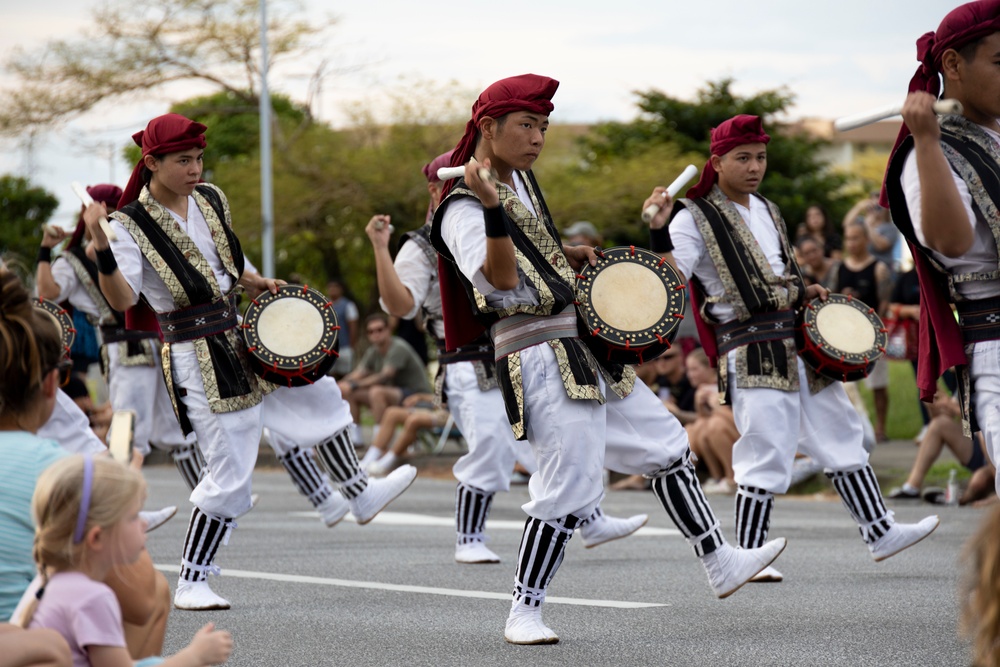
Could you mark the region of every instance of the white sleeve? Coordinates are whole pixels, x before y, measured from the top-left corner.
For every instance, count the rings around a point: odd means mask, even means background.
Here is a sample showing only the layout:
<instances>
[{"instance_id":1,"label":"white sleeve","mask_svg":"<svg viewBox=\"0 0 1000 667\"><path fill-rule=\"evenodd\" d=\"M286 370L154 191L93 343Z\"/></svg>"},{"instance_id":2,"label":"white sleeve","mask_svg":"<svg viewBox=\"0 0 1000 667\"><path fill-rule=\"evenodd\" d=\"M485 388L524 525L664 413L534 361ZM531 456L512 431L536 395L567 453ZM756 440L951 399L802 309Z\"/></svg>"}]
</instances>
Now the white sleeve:
<instances>
[{"instance_id":1,"label":"white sleeve","mask_svg":"<svg viewBox=\"0 0 1000 667\"><path fill-rule=\"evenodd\" d=\"M674 261L684 280L687 281L694 277L694 272L704 256L707 249L705 241L695 222L693 215L685 208L678 212L669 225L671 240L674 246L673 255Z\"/></svg>"},{"instance_id":2,"label":"white sleeve","mask_svg":"<svg viewBox=\"0 0 1000 667\"><path fill-rule=\"evenodd\" d=\"M91 429L89 419L71 398L60 389L56 393L56 402L52 413L47 421L38 429L37 436L56 441L62 448L72 453L85 454L95 454L107 451L106 447Z\"/></svg>"},{"instance_id":3,"label":"white sleeve","mask_svg":"<svg viewBox=\"0 0 1000 667\"><path fill-rule=\"evenodd\" d=\"M248 257L244 256L244 271L254 273L260 275L260 272L257 268Z\"/></svg>"},{"instance_id":4,"label":"white sleeve","mask_svg":"<svg viewBox=\"0 0 1000 667\"><path fill-rule=\"evenodd\" d=\"M900 180L915 234L922 245L926 246L925 236L922 229L921 208L921 189L918 166L915 151L911 151L905 161ZM953 169L951 173L966 211L966 220L975 234L976 218L972 206L972 196L965 182Z\"/></svg>"},{"instance_id":5,"label":"white sleeve","mask_svg":"<svg viewBox=\"0 0 1000 667\"><path fill-rule=\"evenodd\" d=\"M486 258L486 246L485 223L482 205L472 197L460 199L448 206L442 221L442 237L452 254L460 271L485 297L496 290L486 279L481 270Z\"/></svg>"},{"instance_id":6,"label":"white sleeve","mask_svg":"<svg viewBox=\"0 0 1000 667\"><path fill-rule=\"evenodd\" d=\"M429 289L437 270L437 266L431 266L426 255L416 241L409 241L401 247L394 261L394 268L400 280L409 291L413 299L414 305L412 309L404 315L402 319L410 319L414 318L428 297ZM388 312L384 302L380 297L379 302L382 309Z\"/></svg>"},{"instance_id":7,"label":"white sleeve","mask_svg":"<svg viewBox=\"0 0 1000 667\"><path fill-rule=\"evenodd\" d=\"M143 256L136 242L119 221L113 218L109 222L118 239L109 243L119 269L131 288L133 293L132 305L137 303L142 290Z\"/></svg>"},{"instance_id":8,"label":"white sleeve","mask_svg":"<svg viewBox=\"0 0 1000 667\"><path fill-rule=\"evenodd\" d=\"M53 261L51 265L52 278L60 290L58 296L52 300L58 303L67 299L77 286L79 282L77 275L68 261L60 257Z\"/></svg>"}]
</instances>

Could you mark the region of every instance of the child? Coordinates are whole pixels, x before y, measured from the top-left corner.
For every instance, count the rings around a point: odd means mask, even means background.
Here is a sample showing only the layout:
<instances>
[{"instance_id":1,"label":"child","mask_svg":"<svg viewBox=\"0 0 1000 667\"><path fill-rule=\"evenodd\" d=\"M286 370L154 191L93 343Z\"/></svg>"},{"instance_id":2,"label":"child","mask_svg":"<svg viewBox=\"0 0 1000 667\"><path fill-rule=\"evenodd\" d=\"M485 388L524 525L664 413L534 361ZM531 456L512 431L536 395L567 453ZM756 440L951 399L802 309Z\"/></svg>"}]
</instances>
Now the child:
<instances>
[{"instance_id":1,"label":"child","mask_svg":"<svg viewBox=\"0 0 1000 667\"><path fill-rule=\"evenodd\" d=\"M995 667L1000 664L1000 597L1000 552L996 538L997 532L1000 528L1000 508L993 508L983 518L979 529L966 545L964 553L965 569L960 596L962 603L961 632L972 640L972 664L978 667Z\"/></svg>"},{"instance_id":2,"label":"child","mask_svg":"<svg viewBox=\"0 0 1000 667\"><path fill-rule=\"evenodd\" d=\"M21 600L13 618L22 628L54 628L69 644L75 667L115 667L133 664L126 647L121 609L113 592L103 581L113 567L135 563L145 548L145 522L139 514L145 496L145 484L140 474L110 459L74 455L55 462L39 477L32 503L36 528L34 554L39 574ZM152 658L134 664L201 667L226 662L232 649L232 639L228 632L215 630L209 623L201 629L186 648L168 659Z\"/></svg>"}]
</instances>

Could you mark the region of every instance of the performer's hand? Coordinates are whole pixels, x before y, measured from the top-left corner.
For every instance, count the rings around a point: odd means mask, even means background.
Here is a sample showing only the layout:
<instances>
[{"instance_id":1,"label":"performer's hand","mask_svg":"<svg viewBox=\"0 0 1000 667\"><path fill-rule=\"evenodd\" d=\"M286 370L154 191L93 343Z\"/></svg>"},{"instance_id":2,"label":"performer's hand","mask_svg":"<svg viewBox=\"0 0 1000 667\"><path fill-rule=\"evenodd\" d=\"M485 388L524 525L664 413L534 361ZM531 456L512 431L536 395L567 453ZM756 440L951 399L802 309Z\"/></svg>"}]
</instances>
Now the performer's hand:
<instances>
[{"instance_id":1,"label":"performer's hand","mask_svg":"<svg viewBox=\"0 0 1000 667\"><path fill-rule=\"evenodd\" d=\"M491 164L488 158L481 164L473 158L466 164L464 178L466 183L476 194L482 204L486 208L494 208L498 206L500 202L496 184L492 178L488 179L484 179L480 174L480 169L485 169L491 172Z\"/></svg>"},{"instance_id":2,"label":"performer's hand","mask_svg":"<svg viewBox=\"0 0 1000 667\"><path fill-rule=\"evenodd\" d=\"M93 202L84 209L83 218L87 229L90 233L92 242L96 250L103 250L110 247L110 243L99 222L102 218L106 218L107 212L105 205L101 202Z\"/></svg>"},{"instance_id":3,"label":"performer's hand","mask_svg":"<svg viewBox=\"0 0 1000 667\"><path fill-rule=\"evenodd\" d=\"M53 248L69 236L68 232L62 228L50 225L45 225L43 228L44 231L41 243L41 247L48 248Z\"/></svg>"},{"instance_id":4,"label":"performer's hand","mask_svg":"<svg viewBox=\"0 0 1000 667\"><path fill-rule=\"evenodd\" d=\"M265 278L255 273L245 272L239 282L245 288L248 295L252 300L266 291L276 294L279 286L287 284L284 280L269 278Z\"/></svg>"},{"instance_id":5,"label":"performer's hand","mask_svg":"<svg viewBox=\"0 0 1000 667\"><path fill-rule=\"evenodd\" d=\"M806 301L810 301L813 299L818 298L823 301L826 301L830 293L830 291L824 287L818 284L809 285L805 290L805 297Z\"/></svg>"},{"instance_id":6,"label":"performer's hand","mask_svg":"<svg viewBox=\"0 0 1000 667\"><path fill-rule=\"evenodd\" d=\"M583 245L577 245L575 246L564 246L563 250L571 266L574 270L579 271L586 262L592 266L596 266L598 260L594 247Z\"/></svg>"},{"instance_id":7,"label":"performer's hand","mask_svg":"<svg viewBox=\"0 0 1000 667\"><path fill-rule=\"evenodd\" d=\"M915 141L924 140L934 142L940 141L940 127L937 116L933 108L935 97L928 93L920 91L908 94L902 109L902 114L904 121L913 135Z\"/></svg>"},{"instance_id":8,"label":"performer's hand","mask_svg":"<svg viewBox=\"0 0 1000 667\"><path fill-rule=\"evenodd\" d=\"M369 238L374 248L379 249L388 248L390 238L392 231L390 215L378 214L372 217L366 226L364 231Z\"/></svg>"},{"instance_id":9,"label":"performer's hand","mask_svg":"<svg viewBox=\"0 0 1000 667\"><path fill-rule=\"evenodd\" d=\"M648 222L651 229L659 229L665 226L669 219L673 206L673 201L667 192L667 188L663 186L657 186L652 193L643 203L641 211L644 211L652 205L659 207L659 209L655 216Z\"/></svg>"}]
</instances>

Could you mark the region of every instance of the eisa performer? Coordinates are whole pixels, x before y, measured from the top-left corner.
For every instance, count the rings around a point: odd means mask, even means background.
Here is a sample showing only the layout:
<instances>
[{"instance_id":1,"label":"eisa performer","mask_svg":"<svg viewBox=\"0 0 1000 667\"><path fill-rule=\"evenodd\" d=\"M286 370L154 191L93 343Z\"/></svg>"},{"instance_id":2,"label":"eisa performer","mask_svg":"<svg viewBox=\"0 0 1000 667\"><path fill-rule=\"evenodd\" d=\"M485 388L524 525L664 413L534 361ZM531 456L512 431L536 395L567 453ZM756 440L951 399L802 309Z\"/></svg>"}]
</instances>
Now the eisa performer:
<instances>
[{"instance_id":1,"label":"eisa performer","mask_svg":"<svg viewBox=\"0 0 1000 667\"><path fill-rule=\"evenodd\" d=\"M733 448L733 467L738 488L736 499L737 537L742 548L755 548L766 541L774 494L784 493L790 484L793 461L797 448L822 465L859 527L861 535L877 562L919 541L938 526L936 515L915 524L897 524L888 510L862 444L863 433L860 421L841 384L817 376L798 356L793 334L795 310L806 300L826 297L829 291L818 285L805 286L787 237L786 226L776 206L756 193L767 169L767 135L758 116L738 115L722 123L711 132L711 154L699 183L687 192L687 198L663 207L650 223L653 250L666 254L692 287L692 299L704 304L697 317L703 346L719 362L720 390L731 404L740 436ZM643 207L664 202L664 188L656 188ZM760 580L781 580L780 572L769 567ZM665 224L672 213L669 231Z\"/></svg>"},{"instance_id":2,"label":"eisa performer","mask_svg":"<svg viewBox=\"0 0 1000 667\"><path fill-rule=\"evenodd\" d=\"M461 319L473 307L481 323L491 327L498 380L514 435L531 443L540 467L529 482L530 501L522 507L528 515L519 551L512 602L504 638L515 644L555 643L559 638L541 619L541 606L576 525L596 510L603 495L603 468L650 476L657 497L705 566L711 586L719 597L727 597L777 557L785 545L781 538L758 549L738 550L727 543L696 478L684 429L645 385L637 382L632 367L600 362L578 337L574 295L575 269L596 258L593 247L563 247L531 169L543 147L558 81L528 73L493 83L477 98L465 134L453 153L452 166L466 165L464 179L447 182L445 196L433 219L432 242L443 257L441 284L448 347L457 347L483 329ZM496 178L484 178L481 169L494 169Z\"/></svg>"},{"instance_id":3,"label":"eisa performer","mask_svg":"<svg viewBox=\"0 0 1000 667\"><path fill-rule=\"evenodd\" d=\"M952 365L959 371L963 415L972 431L981 430L991 459L995 462L1000 454L1000 308L1000 136L1000 0L981 0L958 6L945 17L936 31L927 33L917 40L918 69L912 79L902 112L904 124L886 173L883 204L889 204L894 222L912 246L920 287L920 326L918 384L922 400L932 400L939 376ZM932 107L943 82L943 97L961 102L962 114L937 117ZM960 317L957 326L948 302L953 301Z\"/></svg>"}]
</instances>

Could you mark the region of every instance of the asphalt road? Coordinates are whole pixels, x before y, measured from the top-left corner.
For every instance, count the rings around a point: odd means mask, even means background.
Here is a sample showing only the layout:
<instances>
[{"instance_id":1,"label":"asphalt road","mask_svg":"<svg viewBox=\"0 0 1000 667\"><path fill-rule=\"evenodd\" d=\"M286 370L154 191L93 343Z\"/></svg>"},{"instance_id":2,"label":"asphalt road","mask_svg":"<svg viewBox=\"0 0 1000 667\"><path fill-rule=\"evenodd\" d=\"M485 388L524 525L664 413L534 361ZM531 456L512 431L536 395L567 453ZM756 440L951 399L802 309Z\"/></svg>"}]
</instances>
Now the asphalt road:
<instances>
[{"instance_id":1,"label":"asphalt road","mask_svg":"<svg viewBox=\"0 0 1000 667\"><path fill-rule=\"evenodd\" d=\"M650 492L612 492L604 502L605 511L620 516L647 511L651 517L647 528L627 539L588 549L574 539L549 590L544 619L562 638L557 645L526 647L508 645L502 638L527 492L523 486L497 496L487 528L491 546L505 561L497 566L454 564L454 481L423 476L381 516L365 527L346 521L332 529L325 528L281 470L257 469L254 482L261 503L240 522L216 562L224 569L212 588L232 601L233 609L220 612L171 612L165 654L178 650L209 620L234 633L235 647L230 666L405 665L410 667L448 665L753 665L968 665L967 644L959 638L957 597L961 548L979 522L980 510L895 505L897 520L912 521L937 510L943 523L926 541L882 563L874 564L845 510L837 500L778 498L770 535L787 537L790 545L775 564L786 575L784 583L749 585L724 601L711 594L703 569ZM173 466L148 466L149 508L178 503L182 509L174 520L149 535L148 548L173 588L189 508L186 490ZM733 534L732 498L711 498L728 537Z\"/></svg>"}]
</instances>

